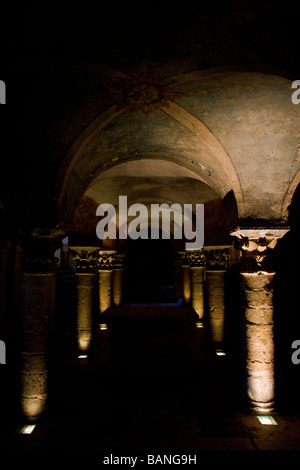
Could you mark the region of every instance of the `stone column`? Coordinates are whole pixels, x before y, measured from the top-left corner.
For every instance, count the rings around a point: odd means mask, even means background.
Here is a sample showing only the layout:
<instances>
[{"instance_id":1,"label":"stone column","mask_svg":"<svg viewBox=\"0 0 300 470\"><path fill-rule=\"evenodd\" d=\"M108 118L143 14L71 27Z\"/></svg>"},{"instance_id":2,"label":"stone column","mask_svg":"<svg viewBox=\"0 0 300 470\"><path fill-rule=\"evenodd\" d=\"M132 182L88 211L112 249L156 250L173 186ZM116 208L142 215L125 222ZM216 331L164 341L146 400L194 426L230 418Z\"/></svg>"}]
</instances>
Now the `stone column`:
<instances>
[{"instance_id":1,"label":"stone column","mask_svg":"<svg viewBox=\"0 0 300 470\"><path fill-rule=\"evenodd\" d=\"M273 328L274 324L273 305L273 283L275 274L274 267L273 254L277 241L288 230L267 230L266 234L262 229L238 230L240 238L239 244L241 251L241 270L244 310L244 322L246 374L247 392L250 408L255 412L263 413L273 411L275 404L274 354L274 335Z\"/></svg>"},{"instance_id":2,"label":"stone column","mask_svg":"<svg viewBox=\"0 0 300 470\"><path fill-rule=\"evenodd\" d=\"M100 314L102 313L112 305L119 306L122 304L122 287L123 275L124 259L125 255L115 250L105 250L103 249L99 251L98 265L99 277L99 302Z\"/></svg>"},{"instance_id":3,"label":"stone column","mask_svg":"<svg viewBox=\"0 0 300 470\"><path fill-rule=\"evenodd\" d=\"M114 256L116 252L115 250L99 250L99 262L98 266L99 276L99 302L100 314L110 307L112 302L112 276L114 265Z\"/></svg>"},{"instance_id":4,"label":"stone column","mask_svg":"<svg viewBox=\"0 0 300 470\"><path fill-rule=\"evenodd\" d=\"M54 325L55 301L55 272L56 266L54 253L62 236L61 230L36 230L23 241L23 270L21 277L22 340L21 351L21 408L24 415L31 421L36 421L46 409L47 395L48 363L49 344L53 333Z\"/></svg>"},{"instance_id":5,"label":"stone column","mask_svg":"<svg viewBox=\"0 0 300 470\"><path fill-rule=\"evenodd\" d=\"M187 251L182 251L184 252L179 252L181 264L182 274L182 289L183 303L185 304L189 304L191 300L191 279L190 268L187 256Z\"/></svg>"},{"instance_id":6,"label":"stone column","mask_svg":"<svg viewBox=\"0 0 300 470\"><path fill-rule=\"evenodd\" d=\"M77 342L79 351L86 352L90 349L92 338L93 314L94 308L95 284L96 264L97 256L99 251L99 247L91 247L87 246L77 247L71 246L70 251L76 264L77 294Z\"/></svg>"},{"instance_id":7,"label":"stone column","mask_svg":"<svg viewBox=\"0 0 300 470\"><path fill-rule=\"evenodd\" d=\"M122 304L122 294L123 278L123 274L124 262L125 254L118 252L114 253L113 262L112 285L112 295L113 305L116 306L121 306Z\"/></svg>"},{"instance_id":8,"label":"stone column","mask_svg":"<svg viewBox=\"0 0 300 470\"><path fill-rule=\"evenodd\" d=\"M218 349L222 349L224 340L225 308L225 284L224 279L228 263L230 246L208 246L203 248L206 258L206 288L208 309L210 328L211 339L217 350Z\"/></svg>"},{"instance_id":9,"label":"stone column","mask_svg":"<svg viewBox=\"0 0 300 470\"><path fill-rule=\"evenodd\" d=\"M186 255L189 263L191 275L191 300L192 306L198 315L200 321L203 321L204 313L204 291L205 269L205 256L203 250L188 250Z\"/></svg>"}]
</instances>

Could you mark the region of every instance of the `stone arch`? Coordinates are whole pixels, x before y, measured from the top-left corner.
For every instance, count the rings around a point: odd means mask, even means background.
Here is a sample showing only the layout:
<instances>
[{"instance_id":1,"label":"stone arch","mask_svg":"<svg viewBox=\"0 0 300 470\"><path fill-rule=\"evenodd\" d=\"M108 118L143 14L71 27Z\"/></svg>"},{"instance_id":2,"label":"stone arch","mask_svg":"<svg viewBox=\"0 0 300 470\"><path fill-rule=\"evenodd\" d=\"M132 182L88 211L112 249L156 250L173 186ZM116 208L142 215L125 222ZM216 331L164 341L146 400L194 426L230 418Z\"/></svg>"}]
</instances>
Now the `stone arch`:
<instances>
[{"instance_id":1,"label":"stone arch","mask_svg":"<svg viewBox=\"0 0 300 470\"><path fill-rule=\"evenodd\" d=\"M171 114L175 119L186 127L195 135L199 136L200 141L216 156L216 169L210 168L200 162L195 169L194 161L181 153L169 156L159 154L154 157L159 160L163 160L175 163L192 171L198 177L216 191L222 199L232 191L236 202L236 208L241 216L243 212L243 202L242 193L237 174L229 157L218 141L203 123L192 117L174 102L166 114ZM56 187L56 198L59 224L67 229L69 220L66 214L66 207L64 207L70 193L74 196L75 191L77 194L77 203L82 195L91 183L95 176L119 163L112 158L93 170L92 177L84 181L80 180L76 181L69 178L86 145L91 142L94 136L110 122L122 113L114 108L100 117L81 134L71 147L61 168ZM129 161L137 158L134 155L127 155L122 161ZM137 157L140 159L153 158L153 155L142 154ZM75 204L73 203L72 211L75 209Z\"/></svg>"},{"instance_id":2,"label":"stone arch","mask_svg":"<svg viewBox=\"0 0 300 470\"><path fill-rule=\"evenodd\" d=\"M286 220L288 217L288 209L298 188L299 188L300 182L300 170L295 176L291 182L289 186L285 197L283 202L282 209L282 218Z\"/></svg>"}]
</instances>

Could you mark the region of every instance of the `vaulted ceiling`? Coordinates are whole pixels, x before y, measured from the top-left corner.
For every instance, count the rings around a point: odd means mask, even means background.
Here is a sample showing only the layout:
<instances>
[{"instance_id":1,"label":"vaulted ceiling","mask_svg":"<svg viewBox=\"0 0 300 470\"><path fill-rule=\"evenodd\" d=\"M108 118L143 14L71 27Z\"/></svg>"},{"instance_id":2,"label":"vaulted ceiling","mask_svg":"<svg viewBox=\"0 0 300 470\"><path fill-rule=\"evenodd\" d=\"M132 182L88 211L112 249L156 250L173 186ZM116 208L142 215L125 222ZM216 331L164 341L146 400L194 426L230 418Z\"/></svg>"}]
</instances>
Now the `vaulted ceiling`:
<instances>
[{"instance_id":1,"label":"vaulted ceiling","mask_svg":"<svg viewBox=\"0 0 300 470\"><path fill-rule=\"evenodd\" d=\"M202 202L234 196L239 221L259 220L275 224L284 222L287 216L287 207L300 180L300 107L291 102L291 82L300 78L299 55L296 50L296 26L293 3L287 8L268 2L251 2L251 6L239 1L185 2L181 4L163 2L159 6L147 1L137 5L116 2L104 7L95 2L70 2L68 8L55 1L25 12L25 20L20 27L25 41L13 41L14 57L10 57L11 105L13 110L14 133L6 137L14 157L8 162L6 174L14 174L14 186L6 176L3 183L3 204L14 208L18 224L46 225L52 222L68 227L83 194L98 202L114 203L119 193L126 191L132 202L182 202L192 200Z\"/></svg>"}]
</instances>

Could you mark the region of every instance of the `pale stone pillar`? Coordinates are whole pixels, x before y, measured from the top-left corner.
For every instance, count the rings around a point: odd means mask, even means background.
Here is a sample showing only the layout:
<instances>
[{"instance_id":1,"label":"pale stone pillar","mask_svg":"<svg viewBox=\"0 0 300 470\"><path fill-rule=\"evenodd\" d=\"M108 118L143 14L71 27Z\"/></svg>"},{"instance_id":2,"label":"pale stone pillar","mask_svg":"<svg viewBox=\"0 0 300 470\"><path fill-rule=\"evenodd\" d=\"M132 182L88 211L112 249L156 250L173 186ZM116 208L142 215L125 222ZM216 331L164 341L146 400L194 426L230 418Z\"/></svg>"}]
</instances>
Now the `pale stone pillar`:
<instances>
[{"instance_id":1,"label":"pale stone pillar","mask_svg":"<svg viewBox=\"0 0 300 470\"><path fill-rule=\"evenodd\" d=\"M207 246L203 247L206 258L206 294L210 328L211 340L217 349L223 348L224 338L225 312L225 282L224 280L228 263L230 246Z\"/></svg>"},{"instance_id":2,"label":"pale stone pillar","mask_svg":"<svg viewBox=\"0 0 300 470\"><path fill-rule=\"evenodd\" d=\"M50 320L54 313L55 289L55 274L49 273L32 274L23 272L21 282L22 320L23 338L21 356L22 360L21 383L21 406L23 414L30 420L36 420L46 410L48 368L47 364L48 348L48 342L50 330Z\"/></svg>"},{"instance_id":3,"label":"pale stone pillar","mask_svg":"<svg viewBox=\"0 0 300 470\"><path fill-rule=\"evenodd\" d=\"M241 261L241 272L244 306L244 321L246 376L247 392L250 408L256 412L270 412L275 406L274 352L274 337L273 328L274 324L273 305L273 282L275 274L273 259L273 251L279 238L285 234L287 230L283 229L272 230L254 229L245 230L234 232L240 237Z\"/></svg>"},{"instance_id":4,"label":"pale stone pillar","mask_svg":"<svg viewBox=\"0 0 300 470\"><path fill-rule=\"evenodd\" d=\"M99 270L99 299L100 313L102 313L106 310L111 306L111 302L112 282L112 272L114 271L107 269L103 270Z\"/></svg>"},{"instance_id":5,"label":"pale stone pillar","mask_svg":"<svg viewBox=\"0 0 300 470\"><path fill-rule=\"evenodd\" d=\"M112 305L119 306L122 304L122 287L124 259L125 255L115 250L99 250L99 262L98 266L99 274L99 300L100 314L102 313Z\"/></svg>"},{"instance_id":6,"label":"pale stone pillar","mask_svg":"<svg viewBox=\"0 0 300 470\"><path fill-rule=\"evenodd\" d=\"M99 262L98 266L99 278L99 304L100 314L102 313L110 307L112 303L112 277L114 265L114 256L117 252L114 250L99 250L99 256L98 260Z\"/></svg>"},{"instance_id":7,"label":"pale stone pillar","mask_svg":"<svg viewBox=\"0 0 300 470\"><path fill-rule=\"evenodd\" d=\"M255 411L269 411L273 409L275 402L274 359L274 352L273 329L274 322L273 317L273 285L274 273L257 272L249 273L243 272L242 274L242 286L244 291L245 309L245 331L247 346L246 366L247 368L247 389L251 407Z\"/></svg>"},{"instance_id":8,"label":"pale stone pillar","mask_svg":"<svg viewBox=\"0 0 300 470\"><path fill-rule=\"evenodd\" d=\"M211 340L216 347L222 347L224 340L225 309L225 291L224 278L226 271L224 270L206 270L207 299L209 318L211 336Z\"/></svg>"},{"instance_id":9,"label":"pale stone pillar","mask_svg":"<svg viewBox=\"0 0 300 470\"><path fill-rule=\"evenodd\" d=\"M123 297L122 293L123 287L123 274L124 262L125 254L120 252L116 252L113 257L113 263L112 286L112 298L114 306L121 306Z\"/></svg>"},{"instance_id":10,"label":"pale stone pillar","mask_svg":"<svg viewBox=\"0 0 300 470\"><path fill-rule=\"evenodd\" d=\"M191 275L191 300L192 306L198 315L199 316L199 320L203 321L204 313L204 291L205 269L205 256L203 250L191 250L187 252L187 259L189 263Z\"/></svg>"},{"instance_id":11,"label":"pale stone pillar","mask_svg":"<svg viewBox=\"0 0 300 470\"><path fill-rule=\"evenodd\" d=\"M183 303L185 304L189 304L191 300L191 276L189 263L187 257L185 250L184 252L179 252L180 258L181 258L182 280L182 289Z\"/></svg>"},{"instance_id":12,"label":"pale stone pillar","mask_svg":"<svg viewBox=\"0 0 300 470\"><path fill-rule=\"evenodd\" d=\"M123 269L119 268L121 269L115 269L113 270L112 279L113 302L114 307L115 306L120 306L122 303L122 287Z\"/></svg>"},{"instance_id":13,"label":"pale stone pillar","mask_svg":"<svg viewBox=\"0 0 300 470\"><path fill-rule=\"evenodd\" d=\"M22 340L21 351L21 408L24 415L31 421L36 421L45 410L47 402L47 390L49 341L52 337L54 326L55 300L55 262L54 253L61 238L64 234L58 229L43 231L36 230L24 241L23 256L23 270L21 277Z\"/></svg>"},{"instance_id":14,"label":"pale stone pillar","mask_svg":"<svg viewBox=\"0 0 300 470\"><path fill-rule=\"evenodd\" d=\"M95 280L97 255L99 251L99 247L87 247L89 246L75 247L71 246L70 250L76 265L77 293L77 339L78 349L82 352L87 352L90 348L92 340L92 333L95 289Z\"/></svg>"}]
</instances>

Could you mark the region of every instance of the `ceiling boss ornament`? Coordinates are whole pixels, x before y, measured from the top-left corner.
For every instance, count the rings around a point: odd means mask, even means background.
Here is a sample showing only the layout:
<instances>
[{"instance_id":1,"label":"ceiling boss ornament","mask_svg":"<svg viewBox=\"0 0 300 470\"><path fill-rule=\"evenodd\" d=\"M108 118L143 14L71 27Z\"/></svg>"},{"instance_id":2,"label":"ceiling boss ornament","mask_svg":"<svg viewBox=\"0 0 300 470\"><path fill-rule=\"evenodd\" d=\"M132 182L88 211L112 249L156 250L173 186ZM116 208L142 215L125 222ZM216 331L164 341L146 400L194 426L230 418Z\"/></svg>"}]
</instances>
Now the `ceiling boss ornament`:
<instances>
[{"instance_id":1,"label":"ceiling boss ornament","mask_svg":"<svg viewBox=\"0 0 300 470\"><path fill-rule=\"evenodd\" d=\"M121 78L114 82L114 85L108 91L114 98L120 109L127 109L131 112L140 111L144 114L147 115L153 112L161 106L169 107L169 101L175 97L184 95L184 93L174 89L175 81L171 79L164 78L161 74L157 73L153 67L145 66L141 71L136 73L132 77Z\"/></svg>"}]
</instances>

